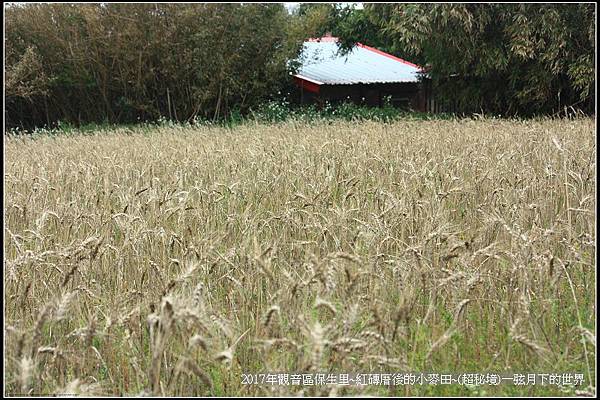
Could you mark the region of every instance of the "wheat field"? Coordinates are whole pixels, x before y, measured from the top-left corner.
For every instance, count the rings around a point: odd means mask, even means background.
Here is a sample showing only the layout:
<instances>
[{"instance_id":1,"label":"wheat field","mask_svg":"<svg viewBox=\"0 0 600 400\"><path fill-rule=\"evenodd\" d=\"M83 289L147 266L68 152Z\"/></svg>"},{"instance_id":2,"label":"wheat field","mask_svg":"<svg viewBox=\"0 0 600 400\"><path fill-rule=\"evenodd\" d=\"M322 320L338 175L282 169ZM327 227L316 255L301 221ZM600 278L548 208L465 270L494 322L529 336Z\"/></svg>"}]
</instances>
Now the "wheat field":
<instances>
[{"instance_id":1,"label":"wheat field","mask_svg":"<svg viewBox=\"0 0 600 400\"><path fill-rule=\"evenodd\" d=\"M595 210L596 172L595 122L592 118L523 120L478 119L436 121L284 123L273 125L247 124L234 128L175 126L115 129L67 136L5 136L4 215L5 395L43 394L208 396L483 395L570 395L595 393ZM271 372L299 373L416 372L583 373L584 383L578 386L344 385L245 385L241 374L263 374Z\"/></svg>"}]
</instances>

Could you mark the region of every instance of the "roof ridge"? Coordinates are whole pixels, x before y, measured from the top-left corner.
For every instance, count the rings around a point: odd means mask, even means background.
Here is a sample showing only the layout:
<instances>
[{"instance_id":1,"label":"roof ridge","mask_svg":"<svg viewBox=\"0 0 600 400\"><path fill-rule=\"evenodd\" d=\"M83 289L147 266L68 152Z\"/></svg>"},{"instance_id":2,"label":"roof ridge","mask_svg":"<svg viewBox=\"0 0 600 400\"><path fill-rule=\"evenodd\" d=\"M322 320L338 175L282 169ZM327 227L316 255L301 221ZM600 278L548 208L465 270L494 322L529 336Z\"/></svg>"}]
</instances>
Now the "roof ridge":
<instances>
[{"instance_id":1,"label":"roof ridge","mask_svg":"<svg viewBox=\"0 0 600 400\"><path fill-rule=\"evenodd\" d=\"M383 51L363 44L359 42L357 42L357 46L376 53L403 63L412 66L421 70L423 70L423 68L422 67L418 65L405 60Z\"/></svg>"}]
</instances>

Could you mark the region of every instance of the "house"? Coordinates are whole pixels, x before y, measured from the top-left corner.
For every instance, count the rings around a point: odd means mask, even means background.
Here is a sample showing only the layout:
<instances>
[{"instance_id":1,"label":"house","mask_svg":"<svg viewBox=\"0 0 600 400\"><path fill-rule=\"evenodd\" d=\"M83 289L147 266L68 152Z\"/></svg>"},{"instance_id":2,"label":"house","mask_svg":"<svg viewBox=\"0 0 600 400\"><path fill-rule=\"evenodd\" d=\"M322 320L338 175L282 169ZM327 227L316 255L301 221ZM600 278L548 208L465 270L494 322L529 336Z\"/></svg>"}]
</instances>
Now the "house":
<instances>
[{"instance_id":1,"label":"house","mask_svg":"<svg viewBox=\"0 0 600 400\"><path fill-rule=\"evenodd\" d=\"M359 43L347 54L341 54L338 47L338 38L326 36L318 39L310 39L304 42L298 71L293 77L300 90L300 102L321 104L327 101L332 103L349 102L374 106L383 106L387 100L395 107L424 111L436 110L432 97L430 86L424 76L423 69L417 65L374 48Z\"/></svg>"}]
</instances>

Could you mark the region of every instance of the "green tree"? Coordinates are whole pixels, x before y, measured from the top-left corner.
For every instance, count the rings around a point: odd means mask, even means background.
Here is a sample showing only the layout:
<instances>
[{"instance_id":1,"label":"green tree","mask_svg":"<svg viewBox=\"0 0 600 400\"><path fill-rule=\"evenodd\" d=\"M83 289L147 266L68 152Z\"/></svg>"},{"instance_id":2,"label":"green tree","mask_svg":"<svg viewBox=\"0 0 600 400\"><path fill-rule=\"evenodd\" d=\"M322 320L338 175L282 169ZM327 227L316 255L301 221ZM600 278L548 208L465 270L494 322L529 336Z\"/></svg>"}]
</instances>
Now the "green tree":
<instances>
[{"instance_id":1,"label":"green tree","mask_svg":"<svg viewBox=\"0 0 600 400\"><path fill-rule=\"evenodd\" d=\"M519 114L527 115L559 111L566 106L575 106L591 112L593 108L593 87L595 80L594 62L595 8L594 4L365 4L364 10L336 6L323 26L342 38L343 48L348 49L357 41L372 45L424 66L426 66L440 100L454 103L463 111L485 111L510 115Z\"/></svg>"},{"instance_id":2,"label":"green tree","mask_svg":"<svg viewBox=\"0 0 600 400\"><path fill-rule=\"evenodd\" d=\"M33 126L60 121L75 123L98 122L133 122L139 119L154 120L162 116L178 120L188 120L198 116L204 118L224 118L234 111L246 112L288 84L291 67L287 60L294 58L300 49L301 41L298 33L291 29L291 17L281 4L125 4L102 3L98 4L29 4L7 7L6 12L6 46L10 54L6 61L6 71L9 76L11 103L7 110L7 126ZM44 78L35 80L22 80L19 76Z\"/></svg>"}]
</instances>

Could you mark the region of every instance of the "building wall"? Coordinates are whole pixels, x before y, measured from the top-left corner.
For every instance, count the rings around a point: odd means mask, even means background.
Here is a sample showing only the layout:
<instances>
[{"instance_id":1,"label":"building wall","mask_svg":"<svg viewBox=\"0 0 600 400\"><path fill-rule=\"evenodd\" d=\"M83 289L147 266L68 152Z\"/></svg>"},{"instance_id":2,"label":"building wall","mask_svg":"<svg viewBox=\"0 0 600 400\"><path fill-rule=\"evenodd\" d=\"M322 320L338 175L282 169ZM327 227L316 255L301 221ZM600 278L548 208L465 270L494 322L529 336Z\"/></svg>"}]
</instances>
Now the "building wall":
<instances>
[{"instance_id":1,"label":"building wall","mask_svg":"<svg viewBox=\"0 0 600 400\"><path fill-rule=\"evenodd\" d=\"M380 107L384 105L386 98L390 99L392 105L396 107L416 110L421 111L427 111L426 93L424 91L421 83L386 83L384 84L377 84L329 85L320 85L319 89L319 93L313 93L305 90L301 90L301 102L304 104L324 104L326 100L332 103L349 102L361 105L366 105Z\"/></svg>"}]
</instances>

